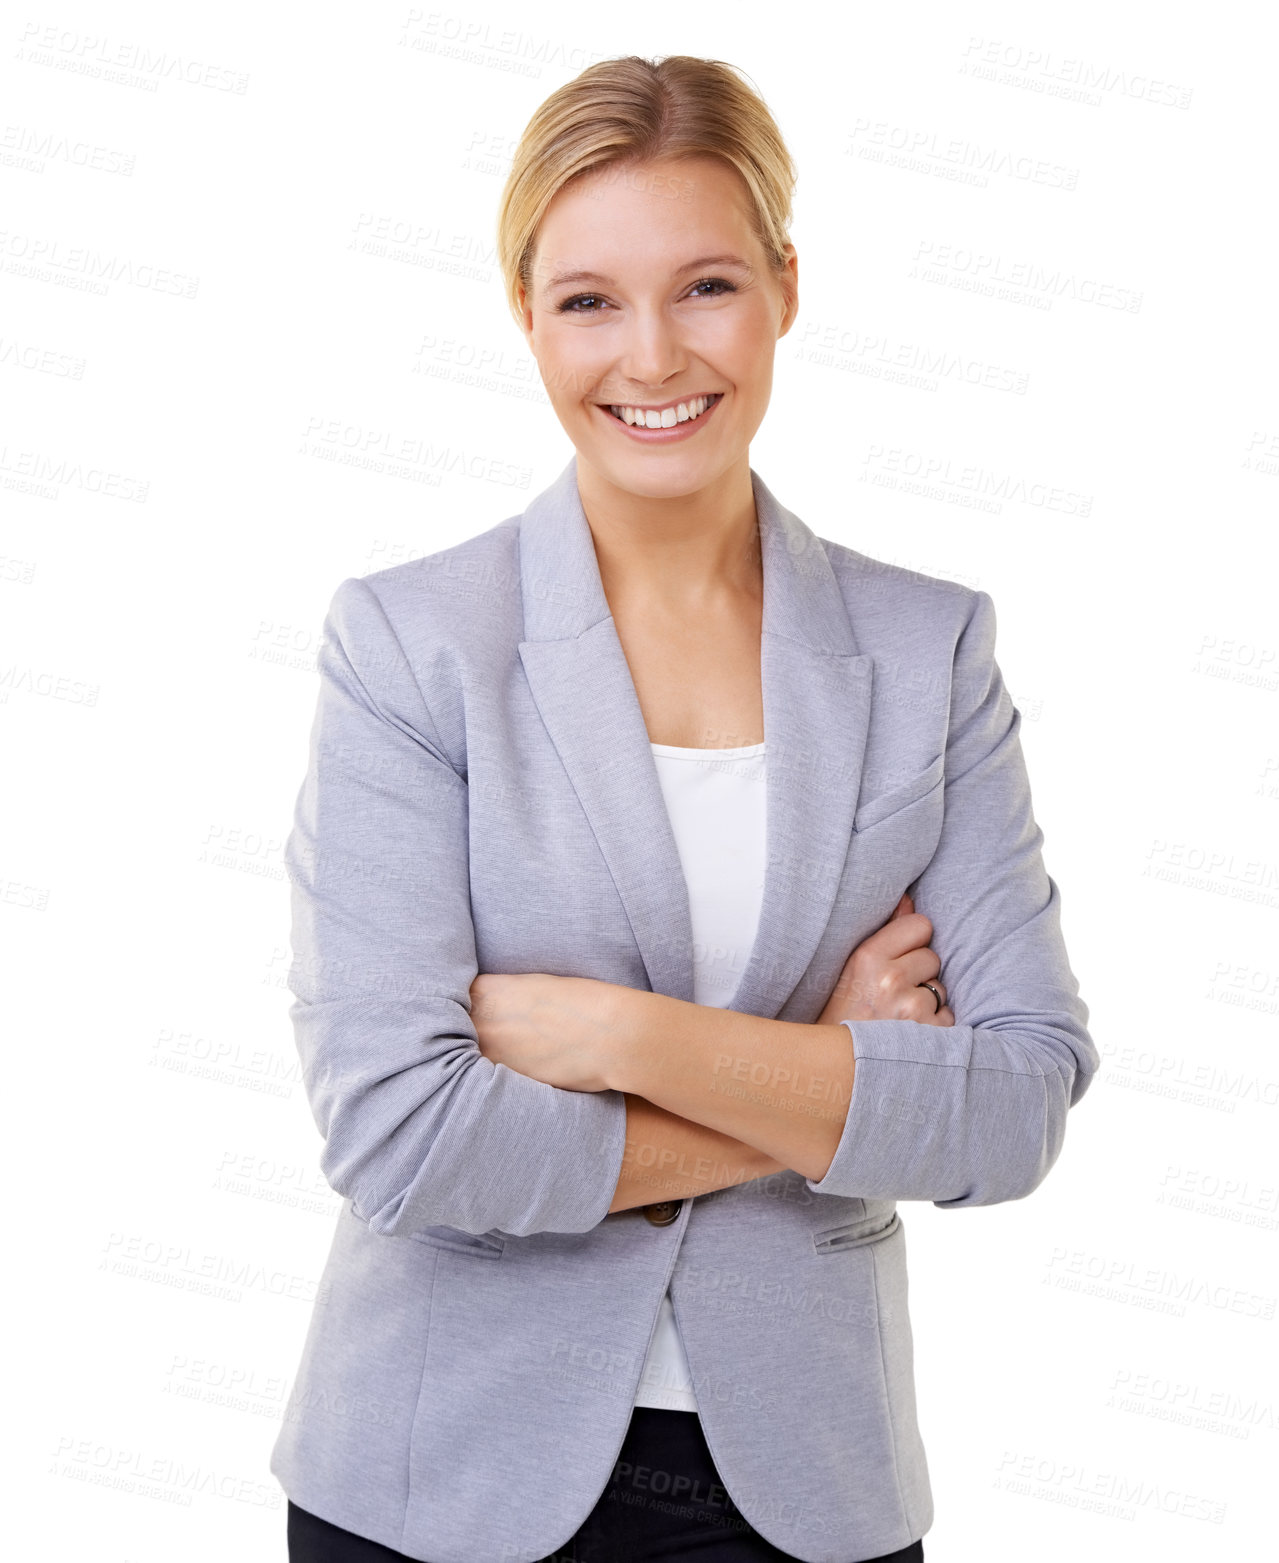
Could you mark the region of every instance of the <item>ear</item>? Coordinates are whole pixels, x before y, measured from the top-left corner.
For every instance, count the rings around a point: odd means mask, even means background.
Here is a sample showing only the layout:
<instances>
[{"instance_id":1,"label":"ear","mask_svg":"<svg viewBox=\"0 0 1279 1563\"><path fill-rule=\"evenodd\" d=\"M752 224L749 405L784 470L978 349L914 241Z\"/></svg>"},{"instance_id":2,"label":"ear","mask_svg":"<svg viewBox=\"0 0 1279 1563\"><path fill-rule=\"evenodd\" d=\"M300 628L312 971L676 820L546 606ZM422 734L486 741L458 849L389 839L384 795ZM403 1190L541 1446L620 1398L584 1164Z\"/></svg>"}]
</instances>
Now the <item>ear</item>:
<instances>
[{"instance_id":1,"label":"ear","mask_svg":"<svg viewBox=\"0 0 1279 1563\"><path fill-rule=\"evenodd\" d=\"M515 291L517 307L519 312L518 324L531 350L532 350L533 320L531 307L523 281L517 280Z\"/></svg>"},{"instance_id":2,"label":"ear","mask_svg":"<svg viewBox=\"0 0 1279 1563\"><path fill-rule=\"evenodd\" d=\"M778 337L784 336L791 328L798 313L798 265L797 252L793 243L788 242L785 246L786 264L785 268L778 278L784 301L783 313L779 324Z\"/></svg>"}]
</instances>

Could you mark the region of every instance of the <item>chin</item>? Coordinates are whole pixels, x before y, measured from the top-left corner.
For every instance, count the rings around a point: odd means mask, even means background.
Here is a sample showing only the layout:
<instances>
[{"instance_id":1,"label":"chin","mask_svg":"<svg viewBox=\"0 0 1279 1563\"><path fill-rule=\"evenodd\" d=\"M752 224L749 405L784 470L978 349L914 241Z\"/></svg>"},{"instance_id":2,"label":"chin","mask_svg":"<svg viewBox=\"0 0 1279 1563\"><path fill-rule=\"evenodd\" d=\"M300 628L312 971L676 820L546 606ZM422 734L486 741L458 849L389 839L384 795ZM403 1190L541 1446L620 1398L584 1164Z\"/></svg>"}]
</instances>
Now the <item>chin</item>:
<instances>
[{"instance_id":1,"label":"chin","mask_svg":"<svg viewBox=\"0 0 1279 1563\"><path fill-rule=\"evenodd\" d=\"M696 491L713 481L723 471L723 463L706 455L681 455L674 446L655 460L656 452L638 450L632 455L619 458L616 452L602 455L592 447L577 446L579 464L588 464L601 476L618 488L648 498L677 498Z\"/></svg>"}]
</instances>

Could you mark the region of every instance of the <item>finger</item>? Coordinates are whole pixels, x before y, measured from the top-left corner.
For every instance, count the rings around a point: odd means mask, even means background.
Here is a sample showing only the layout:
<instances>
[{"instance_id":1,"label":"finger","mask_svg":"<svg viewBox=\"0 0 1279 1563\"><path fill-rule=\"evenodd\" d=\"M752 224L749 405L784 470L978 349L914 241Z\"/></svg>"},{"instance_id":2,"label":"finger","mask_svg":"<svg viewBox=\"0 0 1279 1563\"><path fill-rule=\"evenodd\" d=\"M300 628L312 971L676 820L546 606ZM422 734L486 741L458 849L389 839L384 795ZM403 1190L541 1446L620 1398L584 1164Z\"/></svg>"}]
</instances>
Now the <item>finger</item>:
<instances>
[{"instance_id":1,"label":"finger","mask_svg":"<svg viewBox=\"0 0 1279 1563\"><path fill-rule=\"evenodd\" d=\"M914 909L912 900L908 892L903 893L889 919L891 921L903 916L913 913Z\"/></svg>"},{"instance_id":2,"label":"finger","mask_svg":"<svg viewBox=\"0 0 1279 1563\"><path fill-rule=\"evenodd\" d=\"M938 982L922 982L916 984L914 991L919 994L919 1000L932 1004L932 1014L940 1014L946 1007L946 984Z\"/></svg>"},{"instance_id":3,"label":"finger","mask_svg":"<svg viewBox=\"0 0 1279 1563\"><path fill-rule=\"evenodd\" d=\"M912 988L897 1001L898 1018L909 1019L928 1024L940 1024L946 1005L938 1008L932 992L925 988Z\"/></svg>"},{"instance_id":4,"label":"finger","mask_svg":"<svg viewBox=\"0 0 1279 1563\"><path fill-rule=\"evenodd\" d=\"M941 984L933 982L919 988L920 1002L924 1009L924 1018L930 1021L939 1020L941 1015L947 1008L945 991ZM936 997L932 990L937 989Z\"/></svg>"},{"instance_id":5,"label":"finger","mask_svg":"<svg viewBox=\"0 0 1279 1563\"><path fill-rule=\"evenodd\" d=\"M930 944L909 951L893 960L891 968L894 978L901 980L904 985L913 987L929 980L942 989L944 1002L945 989L943 984L936 980L942 965L940 958Z\"/></svg>"},{"instance_id":6,"label":"finger","mask_svg":"<svg viewBox=\"0 0 1279 1563\"><path fill-rule=\"evenodd\" d=\"M926 946L931 942L933 931L931 920L921 913L911 912L896 915L865 940L862 947L872 946L876 953L887 959L893 959L921 946Z\"/></svg>"},{"instance_id":7,"label":"finger","mask_svg":"<svg viewBox=\"0 0 1279 1563\"><path fill-rule=\"evenodd\" d=\"M946 1005L947 997L944 985L930 978L914 981L903 975L907 966L908 958L896 961L881 983L877 1003L884 1013L890 1016L921 1021L932 1021Z\"/></svg>"}]
</instances>

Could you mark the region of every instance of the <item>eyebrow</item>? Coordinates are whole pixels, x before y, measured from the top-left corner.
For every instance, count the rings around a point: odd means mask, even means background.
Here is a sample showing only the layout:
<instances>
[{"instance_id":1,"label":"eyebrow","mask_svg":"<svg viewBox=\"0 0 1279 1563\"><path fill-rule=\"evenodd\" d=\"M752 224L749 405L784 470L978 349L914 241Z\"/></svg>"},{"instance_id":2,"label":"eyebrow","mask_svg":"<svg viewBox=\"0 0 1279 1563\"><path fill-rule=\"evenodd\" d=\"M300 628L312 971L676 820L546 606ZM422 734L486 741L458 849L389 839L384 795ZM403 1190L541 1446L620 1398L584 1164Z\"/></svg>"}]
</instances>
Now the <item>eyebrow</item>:
<instances>
[{"instance_id":1,"label":"eyebrow","mask_svg":"<svg viewBox=\"0 0 1279 1563\"><path fill-rule=\"evenodd\" d=\"M568 272L558 272L549 279L546 285L551 288L577 283L592 283L612 286L615 279L591 271L579 270ZM752 269L747 261L733 254L724 254L703 257L689 262L678 268L676 275L681 275L689 271L717 265L732 265L748 272Z\"/></svg>"}]
</instances>

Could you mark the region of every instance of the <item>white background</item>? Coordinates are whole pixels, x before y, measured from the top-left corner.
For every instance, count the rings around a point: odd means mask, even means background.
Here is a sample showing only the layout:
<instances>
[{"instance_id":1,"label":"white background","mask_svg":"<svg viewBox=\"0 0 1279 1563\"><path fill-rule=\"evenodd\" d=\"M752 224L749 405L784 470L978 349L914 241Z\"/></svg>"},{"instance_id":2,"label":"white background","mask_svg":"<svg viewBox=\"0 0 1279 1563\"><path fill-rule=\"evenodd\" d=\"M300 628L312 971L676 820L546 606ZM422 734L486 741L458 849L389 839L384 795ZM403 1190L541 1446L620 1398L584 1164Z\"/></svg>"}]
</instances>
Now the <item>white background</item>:
<instances>
[{"instance_id":1,"label":"white background","mask_svg":"<svg viewBox=\"0 0 1279 1563\"><path fill-rule=\"evenodd\" d=\"M1258 1556L1270 1542L1279 1414L1275 1366L1279 961L1279 632L1275 601L1279 434L1273 304L1274 53L1264 8L938 5L736 7L342 8L230 2L196 11L122 3L11 10L0 32L0 390L6 406L0 445L0 712L7 748L0 923L8 953L9 1413L10 1524L29 1526L24 1559L91 1555L102 1563L284 1558L283 1497L266 1467L339 1202L324 1182L287 1016L288 907L281 852L306 760L321 618L339 580L451 545L521 511L572 455L504 304L493 241L497 201L514 142L538 103L595 58L625 53L712 55L746 70L774 111L801 168L795 223L802 297L751 465L819 536L990 591L1070 953L1104 1063L1050 1179L1029 1201L959 1212L907 1206L920 1411L937 1506L928 1563Z\"/></svg>"}]
</instances>

